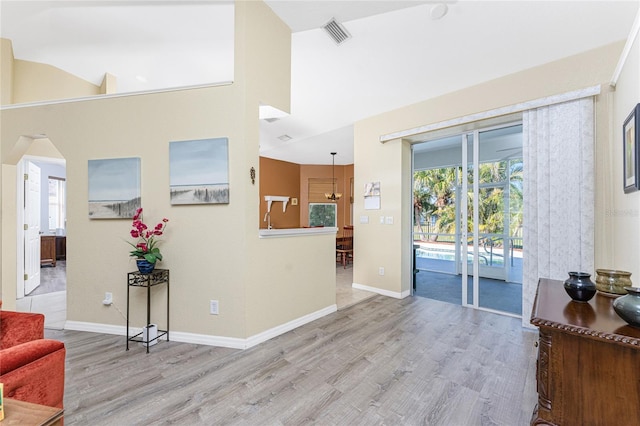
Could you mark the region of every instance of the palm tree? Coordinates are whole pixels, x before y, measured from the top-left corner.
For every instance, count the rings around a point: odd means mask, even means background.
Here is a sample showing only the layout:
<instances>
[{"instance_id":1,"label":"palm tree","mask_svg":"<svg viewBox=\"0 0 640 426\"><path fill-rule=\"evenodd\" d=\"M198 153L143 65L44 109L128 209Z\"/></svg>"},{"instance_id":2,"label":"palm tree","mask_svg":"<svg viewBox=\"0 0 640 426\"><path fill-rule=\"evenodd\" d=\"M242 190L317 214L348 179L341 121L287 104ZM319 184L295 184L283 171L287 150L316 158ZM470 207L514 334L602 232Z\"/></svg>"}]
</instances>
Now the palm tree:
<instances>
[{"instance_id":1,"label":"palm tree","mask_svg":"<svg viewBox=\"0 0 640 426\"><path fill-rule=\"evenodd\" d=\"M456 187L459 183L456 176L461 172L461 166L417 171L414 175L414 221L420 233L424 234L421 224L421 218L436 216L436 228L430 239L437 242L438 234L452 234L456 233L455 212L455 199ZM481 164L478 170L479 183L505 182L508 178L510 187L509 196L510 227L508 231L510 236L517 236L522 228L522 210L523 194L522 190L523 176L523 166L522 159L512 159ZM479 211L479 233L504 234L505 193L501 187L481 188ZM472 201L472 192L468 194L469 203L467 223L468 230L472 232L472 220L473 216ZM467 176L469 184L473 184L473 170L469 169Z\"/></svg>"},{"instance_id":2,"label":"palm tree","mask_svg":"<svg viewBox=\"0 0 640 426\"><path fill-rule=\"evenodd\" d=\"M512 159L509 161L510 179L510 205L509 210L511 214L510 221L510 228L509 232L511 236L516 237L521 236L523 221L523 173L524 169L523 160L521 159Z\"/></svg>"},{"instance_id":3,"label":"palm tree","mask_svg":"<svg viewBox=\"0 0 640 426\"><path fill-rule=\"evenodd\" d=\"M415 172L414 177L414 219L418 225L418 229L422 232L422 228L420 222L420 217L427 217L436 216L436 234L431 236L431 240L437 240L437 233L452 233L451 228L455 233L455 209L454 205L456 178L456 172L455 168L441 168Z\"/></svg>"}]
</instances>

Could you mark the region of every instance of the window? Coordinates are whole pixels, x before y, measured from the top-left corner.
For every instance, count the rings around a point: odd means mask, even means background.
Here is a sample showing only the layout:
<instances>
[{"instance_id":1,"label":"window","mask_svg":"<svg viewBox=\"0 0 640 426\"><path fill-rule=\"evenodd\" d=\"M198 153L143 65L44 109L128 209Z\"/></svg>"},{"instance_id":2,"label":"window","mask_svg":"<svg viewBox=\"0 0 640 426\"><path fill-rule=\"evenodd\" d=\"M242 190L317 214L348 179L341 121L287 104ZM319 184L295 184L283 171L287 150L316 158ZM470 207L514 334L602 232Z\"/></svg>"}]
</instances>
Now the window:
<instances>
[{"instance_id":1,"label":"window","mask_svg":"<svg viewBox=\"0 0 640 426\"><path fill-rule=\"evenodd\" d=\"M66 215L66 184L65 179L49 176L48 181L49 209L49 222L48 226L50 231L54 231L59 228L65 229Z\"/></svg>"},{"instance_id":2,"label":"window","mask_svg":"<svg viewBox=\"0 0 640 426\"><path fill-rule=\"evenodd\" d=\"M316 226L335 227L337 226L337 205L334 203L309 203L309 226L312 227Z\"/></svg>"},{"instance_id":3,"label":"window","mask_svg":"<svg viewBox=\"0 0 640 426\"><path fill-rule=\"evenodd\" d=\"M309 203L325 203L327 200L325 194L334 192L334 186L337 180L330 178L309 178L308 185Z\"/></svg>"}]
</instances>

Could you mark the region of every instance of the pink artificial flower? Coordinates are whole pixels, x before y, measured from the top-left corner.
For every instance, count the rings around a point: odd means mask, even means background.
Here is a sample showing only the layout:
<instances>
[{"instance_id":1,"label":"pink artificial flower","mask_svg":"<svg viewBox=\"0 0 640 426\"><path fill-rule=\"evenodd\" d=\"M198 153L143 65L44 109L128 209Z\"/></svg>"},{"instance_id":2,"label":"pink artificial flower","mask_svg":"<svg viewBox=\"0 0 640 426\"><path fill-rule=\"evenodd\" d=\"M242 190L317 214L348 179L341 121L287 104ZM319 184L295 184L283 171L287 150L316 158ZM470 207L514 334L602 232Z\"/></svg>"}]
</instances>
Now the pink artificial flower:
<instances>
[{"instance_id":1,"label":"pink artificial flower","mask_svg":"<svg viewBox=\"0 0 640 426\"><path fill-rule=\"evenodd\" d=\"M136 211L132 221L132 228L130 232L131 237L136 238L140 241L136 243L129 243L136 249L129 254L134 257L139 257L145 255L152 254L161 259L160 252L155 246L157 242L154 237L163 235L163 232L169 219L164 218L151 229L143 222L142 215L142 208L138 208Z\"/></svg>"}]
</instances>

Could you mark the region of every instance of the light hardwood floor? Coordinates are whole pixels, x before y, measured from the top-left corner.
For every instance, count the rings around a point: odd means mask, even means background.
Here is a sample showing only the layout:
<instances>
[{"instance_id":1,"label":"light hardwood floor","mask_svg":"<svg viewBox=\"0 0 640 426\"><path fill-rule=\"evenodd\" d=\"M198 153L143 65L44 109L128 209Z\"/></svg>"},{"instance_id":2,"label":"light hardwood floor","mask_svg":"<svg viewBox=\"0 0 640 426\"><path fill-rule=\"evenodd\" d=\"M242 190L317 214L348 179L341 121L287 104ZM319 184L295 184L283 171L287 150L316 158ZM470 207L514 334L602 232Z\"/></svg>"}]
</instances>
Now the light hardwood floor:
<instances>
[{"instance_id":1,"label":"light hardwood floor","mask_svg":"<svg viewBox=\"0 0 640 426\"><path fill-rule=\"evenodd\" d=\"M381 296L375 296L244 351L164 341L152 347L148 356L138 343L126 352L124 337L72 331L46 330L46 337L63 340L67 349L65 404L65 425L153 425L168 424L191 425L237 424L242 425L508 425L527 425L536 401L535 384L536 332L522 329L520 320L418 297L398 300Z\"/></svg>"}]
</instances>

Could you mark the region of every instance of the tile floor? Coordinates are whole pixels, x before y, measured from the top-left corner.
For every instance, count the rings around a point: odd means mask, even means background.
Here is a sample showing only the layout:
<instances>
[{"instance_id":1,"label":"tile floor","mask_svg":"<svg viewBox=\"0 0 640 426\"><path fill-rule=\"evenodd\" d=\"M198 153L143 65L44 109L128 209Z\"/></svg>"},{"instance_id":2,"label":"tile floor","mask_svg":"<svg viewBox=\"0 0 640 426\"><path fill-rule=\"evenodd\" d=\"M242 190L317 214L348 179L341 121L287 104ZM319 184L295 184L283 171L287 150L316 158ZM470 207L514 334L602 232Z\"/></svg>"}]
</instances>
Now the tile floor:
<instances>
[{"instance_id":1,"label":"tile floor","mask_svg":"<svg viewBox=\"0 0 640 426\"><path fill-rule=\"evenodd\" d=\"M338 264L336 266L336 299L337 309L340 310L348 307L367 299L376 295L376 293L352 288L353 278L353 264L348 265L345 270L342 265Z\"/></svg>"}]
</instances>

